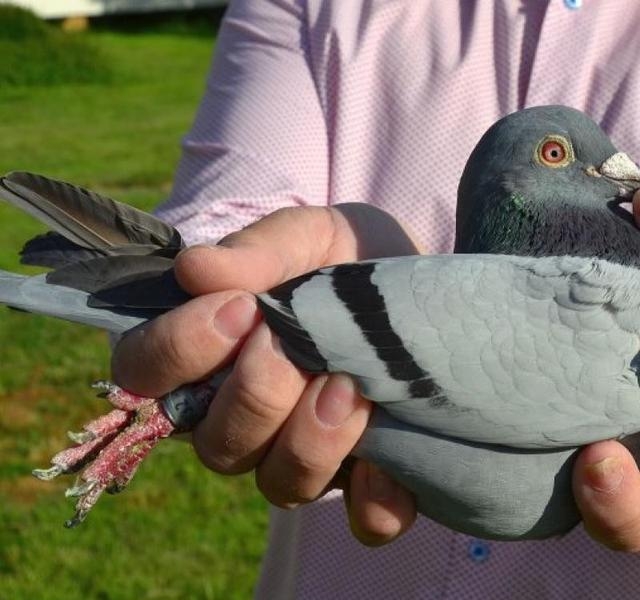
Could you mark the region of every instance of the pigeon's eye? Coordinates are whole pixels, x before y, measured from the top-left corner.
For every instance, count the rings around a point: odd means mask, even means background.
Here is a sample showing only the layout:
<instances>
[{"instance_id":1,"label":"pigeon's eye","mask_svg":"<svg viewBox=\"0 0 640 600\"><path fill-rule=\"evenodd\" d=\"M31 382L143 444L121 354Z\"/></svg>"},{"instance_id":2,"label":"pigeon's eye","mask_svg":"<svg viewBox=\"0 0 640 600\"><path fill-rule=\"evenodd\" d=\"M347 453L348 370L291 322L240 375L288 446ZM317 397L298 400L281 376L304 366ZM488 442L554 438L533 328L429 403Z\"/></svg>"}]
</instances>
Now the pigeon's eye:
<instances>
[{"instance_id":1,"label":"pigeon's eye","mask_svg":"<svg viewBox=\"0 0 640 600\"><path fill-rule=\"evenodd\" d=\"M574 160L573 150L569 141L563 137L559 136L553 136L549 135L542 139L536 150L536 158L538 162L545 166L553 168L558 168L566 166Z\"/></svg>"},{"instance_id":2,"label":"pigeon's eye","mask_svg":"<svg viewBox=\"0 0 640 600\"><path fill-rule=\"evenodd\" d=\"M542 146L541 151L541 157L545 162L552 163L557 163L561 162L565 159L566 155L564 147L559 143L555 141L548 141Z\"/></svg>"}]
</instances>

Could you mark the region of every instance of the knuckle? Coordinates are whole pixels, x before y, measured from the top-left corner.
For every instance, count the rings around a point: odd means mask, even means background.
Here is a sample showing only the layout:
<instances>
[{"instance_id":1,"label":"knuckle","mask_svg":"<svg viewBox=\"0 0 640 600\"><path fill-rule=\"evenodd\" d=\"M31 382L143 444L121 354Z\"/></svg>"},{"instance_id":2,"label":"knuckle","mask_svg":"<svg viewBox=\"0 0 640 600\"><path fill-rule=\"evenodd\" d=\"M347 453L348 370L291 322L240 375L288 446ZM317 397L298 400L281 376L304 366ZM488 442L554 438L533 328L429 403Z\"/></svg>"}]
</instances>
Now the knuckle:
<instances>
[{"instance_id":1,"label":"knuckle","mask_svg":"<svg viewBox=\"0 0 640 600\"><path fill-rule=\"evenodd\" d=\"M192 364L192 358L193 344L183 336L181 331L175 327L161 327L157 334L152 340L152 351L157 358L157 362L162 364L163 367L173 372L186 374L191 370Z\"/></svg>"},{"instance_id":2,"label":"knuckle","mask_svg":"<svg viewBox=\"0 0 640 600\"><path fill-rule=\"evenodd\" d=\"M306 380L295 367L281 359L274 359L273 348L269 342L271 334L263 324L250 342L252 348L243 350L234 365L232 374L228 381L229 394L236 398L236 404L248 413L247 417L260 423L274 423L281 424L289 415L297 403L304 388Z\"/></svg>"},{"instance_id":3,"label":"knuckle","mask_svg":"<svg viewBox=\"0 0 640 600\"><path fill-rule=\"evenodd\" d=\"M298 479L290 479L279 477L276 480L268 475L264 475L262 469L257 469L255 475L256 487L271 504L280 508L287 509L292 508L301 504L307 504L317 499L319 494L312 488L306 486Z\"/></svg>"},{"instance_id":4,"label":"knuckle","mask_svg":"<svg viewBox=\"0 0 640 600\"><path fill-rule=\"evenodd\" d=\"M257 468L255 472L255 483L258 490L270 503L279 508L288 509L296 504L291 491L293 486L282 477L276 483L270 476L265 474L264 469Z\"/></svg>"},{"instance_id":5,"label":"knuckle","mask_svg":"<svg viewBox=\"0 0 640 600\"><path fill-rule=\"evenodd\" d=\"M628 552L633 553L640 552L640 523L636 520L630 520L625 522L614 525L603 523L596 525L586 524L587 530L594 539L604 545L611 550L621 552Z\"/></svg>"},{"instance_id":6,"label":"knuckle","mask_svg":"<svg viewBox=\"0 0 640 600\"><path fill-rule=\"evenodd\" d=\"M322 207L326 210L328 225L325 235L326 243L323 261L325 264L331 262L330 257L338 252L339 240L339 233L344 226L342 222L343 221L342 212L340 209L332 207Z\"/></svg>"},{"instance_id":7,"label":"knuckle","mask_svg":"<svg viewBox=\"0 0 640 600\"><path fill-rule=\"evenodd\" d=\"M277 395L269 384L262 381L257 377L243 373L234 374L233 381L236 389L234 395L238 403L242 408L248 421L255 423L281 423L289 414L294 402L284 400L282 395Z\"/></svg>"},{"instance_id":8,"label":"knuckle","mask_svg":"<svg viewBox=\"0 0 640 600\"><path fill-rule=\"evenodd\" d=\"M243 229L229 233L221 239L219 241L217 245L225 247L232 248L242 242L246 239L251 228L251 224Z\"/></svg>"},{"instance_id":9,"label":"knuckle","mask_svg":"<svg viewBox=\"0 0 640 600\"><path fill-rule=\"evenodd\" d=\"M153 358L153 363L177 377L182 381L191 381L199 378L208 373L213 365L208 363L212 360L209 349L213 344L207 342L207 334L208 328L201 326L199 315L192 311L171 315L162 315L150 329L148 342L149 348L149 353ZM194 323L198 325L194 330Z\"/></svg>"},{"instance_id":10,"label":"knuckle","mask_svg":"<svg viewBox=\"0 0 640 600\"><path fill-rule=\"evenodd\" d=\"M340 465L334 463L330 454L322 451L322 449L311 447L305 447L303 450L289 447L283 448L283 460L290 465L291 470L296 474L298 478L307 479L325 475L330 472L329 480Z\"/></svg>"},{"instance_id":11,"label":"knuckle","mask_svg":"<svg viewBox=\"0 0 640 600\"><path fill-rule=\"evenodd\" d=\"M301 223L305 224L309 222L309 214L312 218L319 216L327 216L330 211L328 207L318 206L290 206L286 207L280 207L265 217L268 220L278 221L279 224L284 225L290 224L294 226ZM307 220L303 221L300 219L304 215ZM314 224L317 224L314 219Z\"/></svg>"},{"instance_id":12,"label":"knuckle","mask_svg":"<svg viewBox=\"0 0 640 600\"><path fill-rule=\"evenodd\" d=\"M256 483L258 488L268 500L277 506L284 508L294 505L312 502L325 492L333 477L337 468L330 464L315 452L302 454L289 449L281 448L278 457L278 473L276 477L272 470L263 468L259 466L256 470Z\"/></svg>"},{"instance_id":13,"label":"knuckle","mask_svg":"<svg viewBox=\"0 0 640 600\"><path fill-rule=\"evenodd\" d=\"M222 452L216 452L214 447L208 451L198 451L198 455L202 463L211 471L224 475L239 475L247 472L251 470L239 457L226 454Z\"/></svg>"},{"instance_id":14,"label":"knuckle","mask_svg":"<svg viewBox=\"0 0 640 600\"><path fill-rule=\"evenodd\" d=\"M632 553L636 553L640 552L640 543L633 543L629 540L624 540L616 540L606 544L608 548L614 551L619 552Z\"/></svg>"},{"instance_id":15,"label":"knuckle","mask_svg":"<svg viewBox=\"0 0 640 600\"><path fill-rule=\"evenodd\" d=\"M251 470L254 465L251 454L245 446L241 445L238 439L230 435L219 440L216 438L205 438L199 435L194 437L193 445L200 461L209 469L217 473L225 475L237 475L245 473Z\"/></svg>"}]
</instances>

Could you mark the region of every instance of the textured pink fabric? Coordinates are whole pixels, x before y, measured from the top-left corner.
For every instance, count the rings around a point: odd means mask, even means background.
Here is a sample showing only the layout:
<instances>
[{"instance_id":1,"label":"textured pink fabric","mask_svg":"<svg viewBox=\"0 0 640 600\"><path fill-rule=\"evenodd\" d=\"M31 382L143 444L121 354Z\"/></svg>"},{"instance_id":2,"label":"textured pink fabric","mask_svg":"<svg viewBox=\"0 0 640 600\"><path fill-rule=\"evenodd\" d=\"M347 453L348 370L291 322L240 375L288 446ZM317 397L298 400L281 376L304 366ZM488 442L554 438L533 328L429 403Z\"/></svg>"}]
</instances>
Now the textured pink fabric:
<instances>
[{"instance_id":1,"label":"textured pink fabric","mask_svg":"<svg viewBox=\"0 0 640 600\"><path fill-rule=\"evenodd\" d=\"M190 242L217 239L280 207L358 201L377 205L409 223L431 253L452 250L457 182L468 153L487 127L499 117L526 106L557 103L583 109L604 126L620 149L640 158L640 3L636 0L584 0L579 10L571 10L567 0L247 0L231 2L219 40L208 88L191 132L187 135L172 197L158 213L178 226ZM422 518L405 537L383 549L365 549L350 537L340 500L332 496L293 512L273 511L269 546L257 595L266 599L301 598L505 599L638 598L640 557L613 553L592 542L580 529L561 539L530 543L485 543L449 531Z\"/></svg>"}]
</instances>

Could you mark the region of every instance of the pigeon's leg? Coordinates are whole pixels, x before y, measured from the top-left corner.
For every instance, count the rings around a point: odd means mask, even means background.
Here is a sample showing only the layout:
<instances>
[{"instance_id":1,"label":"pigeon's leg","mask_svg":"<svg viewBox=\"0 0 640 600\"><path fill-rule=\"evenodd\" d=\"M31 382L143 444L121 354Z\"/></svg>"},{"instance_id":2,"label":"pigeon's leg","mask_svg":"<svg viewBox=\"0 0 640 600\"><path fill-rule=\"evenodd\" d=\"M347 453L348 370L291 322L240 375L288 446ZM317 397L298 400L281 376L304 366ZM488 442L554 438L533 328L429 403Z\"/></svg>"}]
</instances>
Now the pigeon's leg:
<instances>
[{"instance_id":1,"label":"pigeon's leg","mask_svg":"<svg viewBox=\"0 0 640 600\"><path fill-rule=\"evenodd\" d=\"M67 490L66 496L78 497L75 516L64 524L68 527L73 527L82 522L103 491L121 491L133 477L137 469L151 450L160 440L169 436L175 431L175 427L165 414L160 404L154 400L150 400L139 407L133 420L102 449L94 460L85 469L78 478L74 486Z\"/></svg>"},{"instance_id":2,"label":"pigeon's leg","mask_svg":"<svg viewBox=\"0 0 640 600\"><path fill-rule=\"evenodd\" d=\"M209 381L195 386L179 389L159 400L138 396L107 382L99 382L94 385L116 409L87 424L80 433L69 433L69 437L78 444L53 456L51 469L34 470L33 474L39 479L48 480L62 474L73 473L83 470L72 487L67 490L66 495L78 498L74 517L65 523L68 528L80 524L104 491L113 493L121 491L133 477L138 467L151 450L160 440L178 432L188 431L204 416L209 402L219 385L219 378L213 378Z\"/></svg>"},{"instance_id":3,"label":"pigeon's leg","mask_svg":"<svg viewBox=\"0 0 640 600\"><path fill-rule=\"evenodd\" d=\"M109 382L99 381L92 386L100 391L100 395L108 399L116 409L86 424L81 432L68 432L68 437L78 445L62 451L55 455L51 461L53 466L49 469L37 469L33 473L38 479L49 480L61 474L75 473L81 469L90 462L122 431L132 422L138 410L146 403L155 402L155 400L138 396L127 392Z\"/></svg>"}]
</instances>

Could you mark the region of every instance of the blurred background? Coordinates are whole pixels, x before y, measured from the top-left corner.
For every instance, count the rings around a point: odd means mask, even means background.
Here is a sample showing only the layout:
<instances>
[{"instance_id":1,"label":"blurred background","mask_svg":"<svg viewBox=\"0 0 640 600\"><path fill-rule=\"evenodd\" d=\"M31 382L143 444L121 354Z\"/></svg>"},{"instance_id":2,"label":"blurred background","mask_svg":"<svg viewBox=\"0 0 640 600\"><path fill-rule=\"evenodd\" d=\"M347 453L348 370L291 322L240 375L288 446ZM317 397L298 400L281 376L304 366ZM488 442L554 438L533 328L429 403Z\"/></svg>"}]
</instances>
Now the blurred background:
<instances>
[{"instance_id":1,"label":"blurred background","mask_svg":"<svg viewBox=\"0 0 640 600\"><path fill-rule=\"evenodd\" d=\"M66 430L79 430L84 422L106 411L105 401L94 397L89 383L109 376L109 350L104 334L80 326L0 309L0 599L229 599L250 597L264 545L267 507L256 491L251 477L224 478L201 468L189 444L163 443L155 449L128 489L118 496L103 497L82 527L68 531L61 525L73 512L73 503L62 496L72 477L44 484L30 476L31 468L48 466L50 457L67 444ZM204 86L224 1L24 0L21 7L0 3L0 174L15 170L29 170L85 186L147 210L167 197L179 154L179 140L189 127ZM38 223L0 202L0 268L34 273L18 263L17 252L26 240L44 229Z\"/></svg>"}]
</instances>

